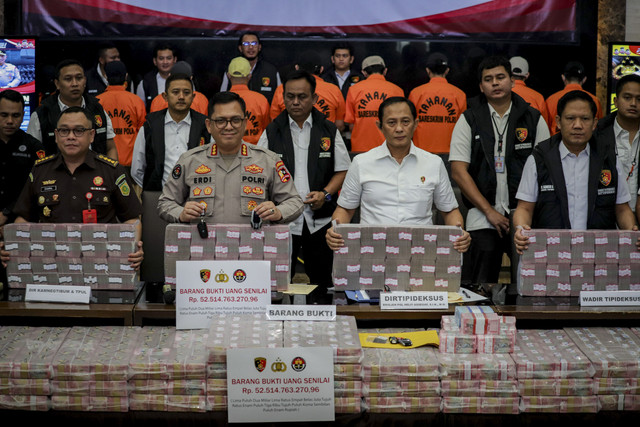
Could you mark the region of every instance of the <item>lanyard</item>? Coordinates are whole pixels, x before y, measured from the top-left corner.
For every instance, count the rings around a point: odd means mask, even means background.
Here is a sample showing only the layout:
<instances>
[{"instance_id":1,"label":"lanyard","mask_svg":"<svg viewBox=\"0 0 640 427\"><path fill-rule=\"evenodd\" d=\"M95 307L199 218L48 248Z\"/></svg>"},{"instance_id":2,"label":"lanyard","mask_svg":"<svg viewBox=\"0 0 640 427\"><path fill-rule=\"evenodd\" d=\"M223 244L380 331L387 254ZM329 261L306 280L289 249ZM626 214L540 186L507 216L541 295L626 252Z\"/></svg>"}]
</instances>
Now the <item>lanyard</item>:
<instances>
[{"instance_id":1,"label":"lanyard","mask_svg":"<svg viewBox=\"0 0 640 427\"><path fill-rule=\"evenodd\" d=\"M502 152L503 137L506 131L508 125L508 121L507 119L501 133L493 115L491 115L491 117L492 121L497 133L498 133L498 156L500 156Z\"/></svg>"},{"instance_id":2,"label":"lanyard","mask_svg":"<svg viewBox=\"0 0 640 427\"><path fill-rule=\"evenodd\" d=\"M638 152L640 151L640 140L638 143L638 146L634 155L634 158L633 158L630 170L626 179L627 182L633 173L636 165L636 160L638 156Z\"/></svg>"}]
</instances>

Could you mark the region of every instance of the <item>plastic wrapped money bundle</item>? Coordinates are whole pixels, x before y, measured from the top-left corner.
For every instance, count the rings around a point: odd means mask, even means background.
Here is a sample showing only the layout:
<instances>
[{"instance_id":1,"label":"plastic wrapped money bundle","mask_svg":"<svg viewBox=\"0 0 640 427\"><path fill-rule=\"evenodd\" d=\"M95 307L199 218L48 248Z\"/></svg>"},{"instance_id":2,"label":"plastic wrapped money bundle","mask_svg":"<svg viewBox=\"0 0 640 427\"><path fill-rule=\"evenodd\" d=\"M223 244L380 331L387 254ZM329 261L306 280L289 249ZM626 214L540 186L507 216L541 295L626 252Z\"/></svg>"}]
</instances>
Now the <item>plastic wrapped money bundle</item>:
<instances>
[{"instance_id":1,"label":"plastic wrapped money bundle","mask_svg":"<svg viewBox=\"0 0 640 427\"><path fill-rule=\"evenodd\" d=\"M345 246L339 250L334 258L333 271L334 285L339 289L353 290L364 289L383 289L387 286L390 290L405 291L457 291L460 285L461 263L460 254L453 248L453 244L462 232L460 228L449 226L406 226L400 227L345 224L337 224L336 231L344 236Z\"/></svg>"},{"instance_id":2,"label":"plastic wrapped money bundle","mask_svg":"<svg viewBox=\"0 0 640 427\"><path fill-rule=\"evenodd\" d=\"M136 250L135 234L136 224L62 224L30 223L28 224L9 224L4 228L5 248L11 254L12 260L7 267L8 283L11 288L26 288L26 284L67 285L83 285L98 290L134 290L138 285L137 274L127 260L128 255Z\"/></svg>"},{"instance_id":3,"label":"plastic wrapped money bundle","mask_svg":"<svg viewBox=\"0 0 640 427\"><path fill-rule=\"evenodd\" d=\"M467 354L472 353L512 353L515 343L515 316L497 316L490 307L478 306L458 306L455 310L455 316L442 316L440 335L440 352L447 353Z\"/></svg>"},{"instance_id":4,"label":"plastic wrapped money bundle","mask_svg":"<svg viewBox=\"0 0 640 427\"><path fill-rule=\"evenodd\" d=\"M287 290L291 277L289 269L291 249L291 239L288 225L273 225L263 226L260 230L255 230L248 224L213 225L209 223L207 239L200 237L195 224L169 224L165 232L165 248L164 252L165 282L175 287L176 281L176 261L187 260L269 260L271 264L271 281L272 289L280 291Z\"/></svg>"}]
</instances>

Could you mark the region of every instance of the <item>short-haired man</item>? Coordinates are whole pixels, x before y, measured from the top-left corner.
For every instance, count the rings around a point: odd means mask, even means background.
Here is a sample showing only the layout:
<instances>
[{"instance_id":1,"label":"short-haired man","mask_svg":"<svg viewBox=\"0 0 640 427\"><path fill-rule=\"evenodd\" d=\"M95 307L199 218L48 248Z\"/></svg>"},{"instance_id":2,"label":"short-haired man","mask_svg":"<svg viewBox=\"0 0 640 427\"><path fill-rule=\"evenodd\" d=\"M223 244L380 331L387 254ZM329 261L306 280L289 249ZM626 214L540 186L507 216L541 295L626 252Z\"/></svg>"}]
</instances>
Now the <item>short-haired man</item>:
<instances>
[{"instance_id":1,"label":"short-haired man","mask_svg":"<svg viewBox=\"0 0 640 427\"><path fill-rule=\"evenodd\" d=\"M118 151L118 161L124 166L130 169L131 165L135 139L138 132L145 120L146 113L144 104L141 99L134 94L126 90L126 84L128 75L125 64L120 61L113 61L106 64L104 68L109 84L104 92L98 95L97 98L111 119L115 134L114 140Z\"/></svg>"},{"instance_id":2,"label":"short-haired man","mask_svg":"<svg viewBox=\"0 0 640 427\"><path fill-rule=\"evenodd\" d=\"M269 125L257 145L265 147L278 154L287 168L293 175L296 188L306 206L301 216L293 223L292 230L293 239L292 266L291 271L295 271L295 267L300 248L303 253L305 270L312 284L317 284L322 290L332 286L331 272L333 261L333 254L326 244L325 235L331 223L331 218L336 206L334 201L341 187L350 164L349 154L336 125L325 117L313 104L317 105L316 84L316 77L303 69L289 74L284 84L284 101L286 109Z\"/></svg>"},{"instance_id":3,"label":"short-haired man","mask_svg":"<svg viewBox=\"0 0 640 427\"><path fill-rule=\"evenodd\" d=\"M117 149L113 139L115 135L110 118L96 98L88 94L84 94L86 86L86 79L81 63L75 60L69 59L60 62L56 67L56 73L54 82L59 94L46 97L31 116L27 132L43 143L47 156L56 153L58 149L54 132L56 124L61 112L70 107L75 106L85 108L93 119L95 135L92 141L91 149L97 153L104 154L113 159L118 159Z\"/></svg>"},{"instance_id":4,"label":"short-haired man","mask_svg":"<svg viewBox=\"0 0 640 427\"><path fill-rule=\"evenodd\" d=\"M119 50L112 44L105 44L100 47L98 51L98 62L96 66L84 71L87 79L86 89L87 93L93 96L96 96L104 92L109 84L107 75L105 69L105 65L111 62L121 60Z\"/></svg>"},{"instance_id":5,"label":"short-haired man","mask_svg":"<svg viewBox=\"0 0 640 427\"><path fill-rule=\"evenodd\" d=\"M435 154L443 154L448 155L450 148L451 135L458 118L467 107L466 96L462 90L447 82L446 77L450 70L447 57L440 53L432 53L427 59L426 70L430 79L428 83L417 87L410 92L409 99L416 107L418 111L418 125L413 137L414 143L417 147Z\"/></svg>"},{"instance_id":6,"label":"short-haired man","mask_svg":"<svg viewBox=\"0 0 640 427\"><path fill-rule=\"evenodd\" d=\"M24 114L24 97L19 93L11 89L0 92L0 237L2 227L7 223L11 223L15 218L13 209L22 188L34 163L37 159L45 157L44 147L39 141L20 129Z\"/></svg>"},{"instance_id":7,"label":"short-haired man","mask_svg":"<svg viewBox=\"0 0 640 427\"><path fill-rule=\"evenodd\" d=\"M59 153L37 160L14 208L17 222L82 223L85 217L83 211L88 209L90 196L90 208L96 210L98 223L138 223L137 232L137 251L128 255L129 261L133 267L138 268L143 258L142 243L140 239L141 227L139 221L141 210L140 202L132 191L124 167L114 160L89 149L95 136L92 117L85 109L75 106L67 109L60 114L55 130L55 137ZM9 260L9 254L3 250L2 262L6 264Z\"/></svg>"},{"instance_id":8,"label":"short-haired man","mask_svg":"<svg viewBox=\"0 0 640 427\"><path fill-rule=\"evenodd\" d=\"M230 63L228 67L227 76L231 84L230 92L236 93L242 97L245 102L247 119L244 141L254 144L258 144L257 143L264 130L271 121L269 113L269 103L264 95L258 92L250 90L248 86L251 76L251 66L248 60L243 57L236 57Z\"/></svg>"},{"instance_id":9,"label":"short-haired man","mask_svg":"<svg viewBox=\"0 0 640 427\"><path fill-rule=\"evenodd\" d=\"M362 63L362 72L366 79L354 85L349 89L346 100L345 122L350 124L351 136L351 150L355 152L365 152L379 145L384 141L384 137L377 125L378 106L387 98L397 96L404 97L404 92L400 87L386 80L385 77L387 70L384 60L378 55L366 57Z\"/></svg>"},{"instance_id":10,"label":"short-haired man","mask_svg":"<svg viewBox=\"0 0 640 427\"><path fill-rule=\"evenodd\" d=\"M206 96L195 89L195 85L193 82L193 73L191 65L185 61L178 61L172 66L170 74L183 74L188 75L192 82L194 98L190 108L206 116L208 111L208 100ZM150 106L149 111L150 113L162 110L168 107L167 101L162 93L154 98Z\"/></svg>"},{"instance_id":11,"label":"short-haired man","mask_svg":"<svg viewBox=\"0 0 640 427\"><path fill-rule=\"evenodd\" d=\"M630 74L622 77L616 84L616 97L614 101L616 110L597 122L596 136L601 143L606 143L615 146L618 159L620 163L622 176L626 181L631 198L629 204L632 210L636 212L636 203L640 177L638 171L640 164L640 75Z\"/></svg>"},{"instance_id":12,"label":"short-haired man","mask_svg":"<svg viewBox=\"0 0 640 427\"><path fill-rule=\"evenodd\" d=\"M136 93L143 101L148 111L154 98L159 94L165 92L165 83L170 73L173 66L177 61L177 52L175 48L168 44L160 44L154 47L154 53L153 62L155 69L147 72L136 88Z\"/></svg>"},{"instance_id":13,"label":"short-haired man","mask_svg":"<svg viewBox=\"0 0 640 427\"><path fill-rule=\"evenodd\" d=\"M164 96L168 104L167 108L147 115L145 123L138 133L134 145L131 174L133 179L143 190L152 191L160 191L164 185L169 179L179 157L189 149L209 143L210 136L205 125L206 117L190 108L194 97L191 79L187 74L176 74L169 75L166 82Z\"/></svg>"},{"instance_id":14,"label":"short-haired man","mask_svg":"<svg viewBox=\"0 0 640 427\"><path fill-rule=\"evenodd\" d=\"M6 62L7 56L5 50L0 50L0 88L13 88L18 86L21 82L21 77L19 69L14 65Z\"/></svg>"},{"instance_id":15,"label":"short-haired man","mask_svg":"<svg viewBox=\"0 0 640 427\"><path fill-rule=\"evenodd\" d=\"M271 104L276 89L281 83L280 76L276 67L272 64L262 58L262 45L258 34L252 31L248 31L241 34L238 39L237 48L241 56L248 60L251 65L251 78L248 84L249 89L263 94ZM225 74L219 91L228 91L230 87L229 77Z\"/></svg>"},{"instance_id":16,"label":"short-haired man","mask_svg":"<svg viewBox=\"0 0 640 427\"><path fill-rule=\"evenodd\" d=\"M548 109L543 95L527 86L525 82L530 76L528 60L520 56L510 57L510 60L514 82L513 92L519 95L534 108L537 109L548 124L550 122Z\"/></svg>"},{"instance_id":17,"label":"short-haired man","mask_svg":"<svg viewBox=\"0 0 640 427\"><path fill-rule=\"evenodd\" d=\"M452 177L461 189L463 200L469 209L466 220L466 226L472 238L471 248L465 255L462 271L462 281L468 283L497 283L504 253L511 255L511 247L509 214L516 206L515 196L524 164L535 144L549 137L548 127L541 114L512 91L513 84L510 62L503 56L486 57L478 66L478 76L481 95L476 99L469 101L469 107L457 122L452 135L450 157Z\"/></svg>"},{"instance_id":18,"label":"short-haired man","mask_svg":"<svg viewBox=\"0 0 640 427\"><path fill-rule=\"evenodd\" d=\"M436 206L443 216L446 225L463 227L463 219L450 183L445 166L441 158L418 148L412 142L412 136L417 126L417 115L415 106L405 97L390 97L380 104L378 116L378 126L386 138L383 144L355 157L347 173L333 218L339 223L348 224L353 217L357 208L360 207L360 223L365 224L394 225L400 224L415 225L432 225L432 205ZM342 236L330 228L325 236L330 249L336 250L345 244ZM468 249L470 242L469 234L465 231L453 245L460 252L464 252Z\"/></svg>"},{"instance_id":19,"label":"short-haired man","mask_svg":"<svg viewBox=\"0 0 640 427\"><path fill-rule=\"evenodd\" d=\"M222 92L214 95L210 102L210 112L206 122L207 128L213 137L214 143L192 149L180 156L170 178L164 187L158 203L159 215L169 222L193 222L202 217L209 223L248 223L253 211L264 221L287 223L296 219L303 211L303 203L284 164L272 152L242 141L246 124L246 111L243 99L237 94L230 92Z\"/></svg>"},{"instance_id":20,"label":"short-haired man","mask_svg":"<svg viewBox=\"0 0 640 427\"><path fill-rule=\"evenodd\" d=\"M517 229L514 236L516 248L519 253L527 249L529 239L522 234L521 229L540 228L585 230L590 229L617 229L630 230L637 226L635 217L628 204L630 197L613 144L601 144L592 136L595 129L597 107L587 92L577 90L566 93L559 101L556 121L560 128L560 133L539 144L527 160L517 194L518 204L512 220Z\"/></svg>"},{"instance_id":21,"label":"short-haired man","mask_svg":"<svg viewBox=\"0 0 640 427\"><path fill-rule=\"evenodd\" d=\"M559 128L556 122L557 112L557 105L560 98L570 91L579 90L589 94L592 98L597 107L596 119L599 119L603 117L603 113L599 99L594 95L583 89L583 86L587 79L584 67L580 62L572 61L567 63L561 76L565 88L549 96L546 100L547 108L549 113L549 117L551 122L549 126L552 134L559 132Z\"/></svg>"},{"instance_id":22,"label":"short-haired man","mask_svg":"<svg viewBox=\"0 0 640 427\"><path fill-rule=\"evenodd\" d=\"M364 79L361 73L351 68L354 61L353 49L351 45L346 43L340 43L332 47L331 57L332 67L324 72L320 77L325 81L339 87L345 99L346 99L349 88L353 85Z\"/></svg>"},{"instance_id":23,"label":"short-haired man","mask_svg":"<svg viewBox=\"0 0 640 427\"><path fill-rule=\"evenodd\" d=\"M305 51L300 57L294 69L304 71L314 76L316 82L315 87L315 94L317 98L315 105L316 109L322 112L328 120L334 123L340 131L344 130L345 102L340 90L334 85L326 82L318 76L322 73L324 68L319 55L312 51ZM283 93L283 87L282 85L277 88L271 104L270 114L272 121L285 110L285 103Z\"/></svg>"}]
</instances>

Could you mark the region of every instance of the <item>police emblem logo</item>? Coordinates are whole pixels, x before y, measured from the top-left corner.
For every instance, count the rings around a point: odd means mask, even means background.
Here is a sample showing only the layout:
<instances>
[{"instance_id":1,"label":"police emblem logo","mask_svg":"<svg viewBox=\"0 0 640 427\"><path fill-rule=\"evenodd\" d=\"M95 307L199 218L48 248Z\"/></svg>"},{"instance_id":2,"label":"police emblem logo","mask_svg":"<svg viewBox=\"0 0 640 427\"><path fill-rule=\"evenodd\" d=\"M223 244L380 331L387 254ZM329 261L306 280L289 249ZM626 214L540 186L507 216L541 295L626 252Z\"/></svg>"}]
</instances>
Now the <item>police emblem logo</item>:
<instances>
[{"instance_id":1,"label":"police emblem logo","mask_svg":"<svg viewBox=\"0 0 640 427\"><path fill-rule=\"evenodd\" d=\"M195 187L193 190L193 195L197 197L198 196L200 195L202 191L199 187Z\"/></svg>"},{"instance_id":2,"label":"police emblem logo","mask_svg":"<svg viewBox=\"0 0 640 427\"><path fill-rule=\"evenodd\" d=\"M611 183L612 175L610 170L602 170L600 174L600 181L604 186L608 186Z\"/></svg>"},{"instance_id":3,"label":"police emblem logo","mask_svg":"<svg viewBox=\"0 0 640 427\"><path fill-rule=\"evenodd\" d=\"M93 178L93 184L98 187L102 185L104 181L102 177L98 176L97 176Z\"/></svg>"},{"instance_id":4,"label":"police emblem logo","mask_svg":"<svg viewBox=\"0 0 640 427\"><path fill-rule=\"evenodd\" d=\"M43 159L45 156L46 155L44 150L39 150L36 152L36 156L39 158L37 159Z\"/></svg>"},{"instance_id":5,"label":"police emblem logo","mask_svg":"<svg viewBox=\"0 0 640 427\"><path fill-rule=\"evenodd\" d=\"M238 269L234 272L233 277L234 281L238 282L236 283L241 283L245 281L246 279L246 275L245 271L241 269Z\"/></svg>"},{"instance_id":6,"label":"police emblem logo","mask_svg":"<svg viewBox=\"0 0 640 427\"><path fill-rule=\"evenodd\" d=\"M263 372L266 367L267 362L266 358L262 357L256 357L254 360L254 365L258 372Z\"/></svg>"},{"instance_id":7,"label":"police emblem logo","mask_svg":"<svg viewBox=\"0 0 640 427\"><path fill-rule=\"evenodd\" d=\"M245 166L245 171L250 173L255 174L261 173L263 172L263 168L255 164L252 164L248 166Z\"/></svg>"},{"instance_id":8,"label":"police emblem logo","mask_svg":"<svg viewBox=\"0 0 640 427\"><path fill-rule=\"evenodd\" d=\"M172 176L175 180L176 179L180 178L182 172L182 168L180 164L176 164L172 171Z\"/></svg>"},{"instance_id":9,"label":"police emblem logo","mask_svg":"<svg viewBox=\"0 0 640 427\"><path fill-rule=\"evenodd\" d=\"M262 77L261 82L262 80L262 86L269 86L270 84L270 78L268 77Z\"/></svg>"},{"instance_id":10,"label":"police emblem logo","mask_svg":"<svg viewBox=\"0 0 640 427\"><path fill-rule=\"evenodd\" d=\"M59 197L59 195L58 194L54 194L53 196L52 194L52 200L54 201L58 201Z\"/></svg>"},{"instance_id":11,"label":"police emblem logo","mask_svg":"<svg viewBox=\"0 0 640 427\"><path fill-rule=\"evenodd\" d=\"M299 372L303 371L306 367L306 362L304 358L300 357L296 357L291 361L291 366L294 371Z\"/></svg>"},{"instance_id":12,"label":"police emblem logo","mask_svg":"<svg viewBox=\"0 0 640 427\"><path fill-rule=\"evenodd\" d=\"M249 211L253 211L257 206L257 202L253 200L252 200L247 203L247 207Z\"/></svg>"},{"instance_id":13,"label":"police emblem logo","mask_svg":"<svg viewBox=\"0 0 640 427\"><path fill-rule=\"evenodd\" d=\"M210 187L206 187L204 190L204 194L208 196L212 194L213 193L213 189Z\"/></svg>"},{"instance_id":14,"label":"police emblem logo","mask_svg":"<svg viewBox=\"0 0 640 427\"><path fill-rule=\"evenodd\" d=\"M525 141L528 135L528 129L524 128L516 128L515 132L516 138L519 140L517 141L523 142Z\"/></svg>"},{"instance_id":15,"label":"police emblem logo","mask_svg":"<svg viewBox=\"0 0 640 427\"><path fill-rule=\"evenodd\" d=\"M201 270L200 271L200 277L203 282L206 283L208 282L211 276L211 271L208 269L203 269Z\"/></svg>"},{"instance_id":16,"label":"police emblem logo","mask_svg":"<svg viewBox=\"0 0 640 427\"><path fill-rule=\"evenodd\" d=\"M281 160L276 163L276 167L278 175L279 175L281 182L285 183L289 181L291 177L283 162Z\"/></svg>"},{"instance_id":17,"label":"police emblem logo","mask_svg":"<svg viewBox=\"0 0 640 427\"><path fill-rule=\"evenodd\" d=\"M203 164L202 164L194 171L198 174L205 174L211 172L211 169L207 166Z\"/></svg>"},{"instance_id":18,"label":"police emblem logo","mask_svg":"<svg viewBox=\"0 0 640 427\"><path fill-rule=\"evenodd\" d=\"M102 127L103 123L102 118L101 119L100 115L95 115L95 123L98 128L101 127Z\"/></svg>"},{"instance_id":19,"label":"police emblem logo","mask_svg":"<svg viewBox=\"0 0 640 427\"><path fill-rule=\"evenodd\" d=\"M329 137L324 137L322 138L321 139L321 143L320 148L321 146L322 150L327 151L330 149L331 145L331 141Z\"/></svg>"},{"instance_id":20,"label":"police emblem logo","mask_svg":"<svg viewBox=\"0 0 640 427\"><path fill-rule=\"evenodd\" d=\"M426 179L425 176L421 176L420 180L421 180L422 183L424 183Z\"/></svg>"},{"instance_id":21,"label":"police emblem logo","mask_svg":"<svg viewBox=\"0 0 640 427\"><path fill-rule=\"evenodd\" d=\"M44 196L40 196L38 199L38 203L41 205L44 204L45 200L45 197Z\"/></svg>"},{"instance_id":22,"label":"police emblem logo","mask_svg":"<svg viewBox=\"0 0 640 427\"><path fill-rule=\"evenodd\" d=\"M360 81L360 77L358 76L352 76L351 78L351 82L354 83L356 83Z\"/></svg>"},{"instance_id":23,"label":"police emblem logo","mask_svg":"<svg viewBox=\"0 0 640 427\"><path fill-rule=\"evenodd\" d=\"M252 191L253 193L257 195L261 195L264 194L264 190L260 187L254 187Z\"/></svg>"},{"instance_id":24,"label":"police emblem logo","mask_svg":"<svg viewBox=\"0 0 640 427\"><path fill-rule=\"evenodd\" d=\"M130 188L126 180L123 180L118 186L122 195L126 197L130 195Z\"/></svg>"}]
</instances>

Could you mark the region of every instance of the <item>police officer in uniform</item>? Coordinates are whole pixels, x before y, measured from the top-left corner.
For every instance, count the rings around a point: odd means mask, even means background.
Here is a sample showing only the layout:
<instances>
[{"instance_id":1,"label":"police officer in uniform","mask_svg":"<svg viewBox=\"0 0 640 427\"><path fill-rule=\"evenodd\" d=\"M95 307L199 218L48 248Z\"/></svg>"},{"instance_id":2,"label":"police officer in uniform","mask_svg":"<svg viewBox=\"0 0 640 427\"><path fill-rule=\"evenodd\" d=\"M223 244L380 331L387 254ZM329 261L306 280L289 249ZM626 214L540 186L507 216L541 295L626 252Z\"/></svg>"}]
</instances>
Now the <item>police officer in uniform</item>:
<instances>
[{"instance_id":1,"label":"police officer in uniform","mask_svg":"<svg viewBox=\"0 0 640 427\"><path fill-rule=\"evenodd\" d=\"M248 223L252 210L264 221L287 223L296 219L303 211L303 203L295 187L291 176L284 164L272 152L241 141L246 128L245 103L239 95L231 92L220 92L211 99L206 125L215 142L192 149L181 155L159 199L158 206L160 216L169 222L192 222L203 216L208 223Z\"/></svg>"},{"instance_id":2,"label":"police officer in uniform","mask_svg":"<svg viewBox=\"0 0 640 427\"><path fill-rule=\"evenodd\" d=\"M5 62L6 58L6 52L1 50L0 51L0 87L5 88L9 87L11 88L16 87L20 84L21 80L19 69L15 65Z\"/></svg>"},{"instance_id":3,"label":"police officer in uniform","mask_svg":"<svg viewBox=\"0 0 640 427\"><path fill-rule=\"evenodd\" d=\"M139 200L132 191L124 167L114 160L94 152L89 149L95 135L90 114L81 107L70 107L60 114L54 136L60 153L37 160L15 206L16 222L80 223L85 222L112 223L119 221L125 223L139 223L141 208ZM129 261L135 269L139 266L143 258L142 244L139 240L140 232L140 225L138 225L138 236L137 251L129 255ZM90 221L90 210L95 210L96 221ZM2 262L9 261L6 252L2 254Z\"/></svg>"}]
</instances>

